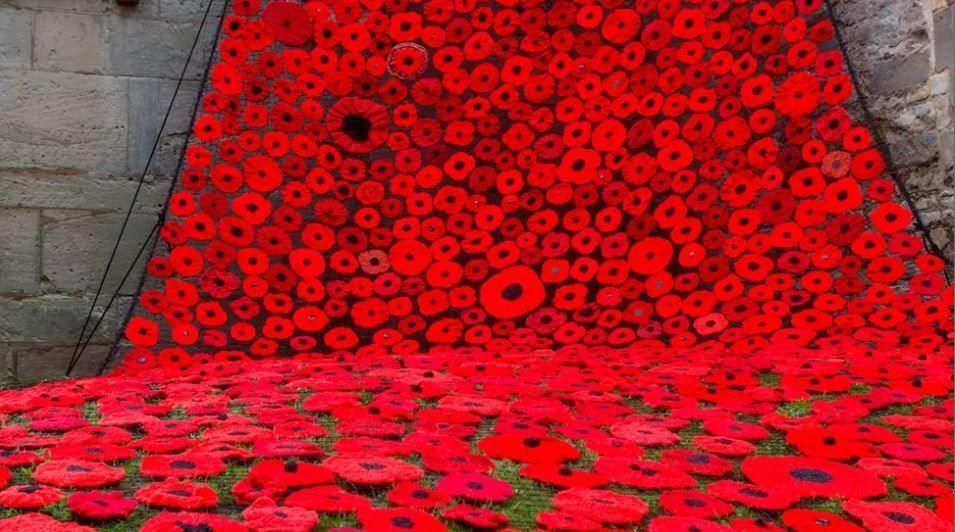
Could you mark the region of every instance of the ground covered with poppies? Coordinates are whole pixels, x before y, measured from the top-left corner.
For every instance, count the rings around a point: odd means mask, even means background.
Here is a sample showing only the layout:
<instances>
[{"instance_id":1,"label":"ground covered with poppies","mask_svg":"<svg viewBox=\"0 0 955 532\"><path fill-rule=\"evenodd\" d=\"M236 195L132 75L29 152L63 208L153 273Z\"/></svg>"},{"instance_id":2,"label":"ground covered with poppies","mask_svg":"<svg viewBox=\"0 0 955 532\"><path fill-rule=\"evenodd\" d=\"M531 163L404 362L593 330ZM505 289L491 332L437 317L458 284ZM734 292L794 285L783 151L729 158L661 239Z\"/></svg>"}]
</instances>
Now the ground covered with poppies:
<instances>
[{"instance_id":1,"label":"ground covered with poppies","mask_svg":"<svg viewBox=\"0 0 955 532\"><path fill-rule=\"evenodd\" d=\"M921 353L909 350L876 350L846 345L826 351L790 349L729 356L719 349L613 351L581 348L508 355L459 352L361 357L345 354L199 366L176 375L157 371L44 384L0 393L0 483L0 526L10 530L149 530L214 531L543 529L548 530L882 530L943 531L952 529L952 352Z\"/></svg>"}]
</instances>

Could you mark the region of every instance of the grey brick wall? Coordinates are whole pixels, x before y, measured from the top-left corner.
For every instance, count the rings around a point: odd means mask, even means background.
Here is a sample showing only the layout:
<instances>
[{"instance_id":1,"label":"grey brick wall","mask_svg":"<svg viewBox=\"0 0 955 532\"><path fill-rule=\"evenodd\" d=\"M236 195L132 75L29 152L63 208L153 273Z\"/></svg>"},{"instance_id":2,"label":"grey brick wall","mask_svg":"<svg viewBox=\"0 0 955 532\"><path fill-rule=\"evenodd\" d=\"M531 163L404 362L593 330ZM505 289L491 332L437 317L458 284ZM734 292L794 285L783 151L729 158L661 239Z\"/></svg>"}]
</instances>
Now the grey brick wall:
<instances>
[{"instance_id":1,"label":"grey brick wall","mask_svg":"<svg viewBox=\"0 0 955 532\"><path fill-rule=\"evenodd\" d=\"M0 382L32 380L62 376L107 260L203 14L207 0L142 0L134 7L119 6L115 0L0 0L0 311ZM121 246L106 293L110 295L157 217L174 171L176 158L181 148L215 24L209 23L174 109ZM76 373L94 372L105 355L135 289L135 280L126 285ZM211 19L219 13L222 0L215 0Z\"/></svg>"},{"instance_id":2,"label":"grey brick wall","mask_svg":"<svg viewBox=\"0 0 955 532\"><path fill-rule=\"evenodd\" d=\"M140 0L136 7L119 7L114 0L0 0L0 241L0 359L6 380L28 381L62 375L125 212L207 1L203 0ZM952 256L953 174L953 0L835 0L836 13L849 44L849 55L860 71L872 108L936 241ZM113 288L153 222L169 184L197 88L201 65L193 65L135 212L117 262L118 275L106 283ZM132 286L126 286L119 305L111 311L78 373L90 372L100 363L129 302Z\"/></svg>"}]
</instances>

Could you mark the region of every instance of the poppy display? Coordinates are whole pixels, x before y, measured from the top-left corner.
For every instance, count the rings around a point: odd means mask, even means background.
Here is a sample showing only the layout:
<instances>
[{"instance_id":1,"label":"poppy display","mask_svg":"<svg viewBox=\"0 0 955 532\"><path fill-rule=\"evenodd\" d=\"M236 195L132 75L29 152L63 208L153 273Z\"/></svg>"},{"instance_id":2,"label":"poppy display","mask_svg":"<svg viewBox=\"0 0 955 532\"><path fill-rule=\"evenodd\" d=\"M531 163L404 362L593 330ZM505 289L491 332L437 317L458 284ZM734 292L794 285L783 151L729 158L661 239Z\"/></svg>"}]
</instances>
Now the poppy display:
<instances>
[{"instance_id":1,"label":"poppy display","mask_svg":"<svg viewBox=\"0 0 955 532\"><path fill-rule=\"evenodd\" d=\"M852 82L824 1L455 2L231 0L227 7L176 183L117 353L123 359L105 376L0 391L0 506L10 529L87 530L85 524L143 531L337 530L948 530L952 529L953 295L944 260L929 253L887 169L891 164L855 111Z\"/></svg>"}]
</instances>

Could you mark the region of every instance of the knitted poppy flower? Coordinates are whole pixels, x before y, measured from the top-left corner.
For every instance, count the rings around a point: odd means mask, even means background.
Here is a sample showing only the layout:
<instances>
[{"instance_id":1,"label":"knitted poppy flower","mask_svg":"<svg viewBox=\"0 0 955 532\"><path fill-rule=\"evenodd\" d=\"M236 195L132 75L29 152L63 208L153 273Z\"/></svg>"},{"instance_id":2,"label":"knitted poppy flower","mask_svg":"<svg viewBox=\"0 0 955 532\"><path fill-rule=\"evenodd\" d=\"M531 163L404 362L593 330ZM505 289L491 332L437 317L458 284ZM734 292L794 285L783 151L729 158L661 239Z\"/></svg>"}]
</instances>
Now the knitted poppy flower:
<instances>
[{"instance_id":1,"label":"knitted poppy flower","mask_svg":"<svg viewBox=\"0 0 955 532\"><path fill-rule=\"evenodd\" d=\"M67 505L72 513L85 519L98 520L107 520L124 518L130 515L137 505L137 501L124 497L120 491L81 491L73 493L67 500Z\"/></svg>"},{"instance_id":2,"label":"knitted poppy flower","mask_svg":"<svg viewBox=\"0 0 955 532\"><path fill-rule=\"evenodd\" d=\"M608 481L646 489L664 489L687 488L696 486L696 482L693 477L678 468L649 460L631 459L620 457L600 457L594 465L596 472L602 475Z\"/></svg>"},{"instance_id":3,"label":"knitted poppy flower","mask_svg":"<svg viewBox=\"0 0 955 532\"><path fill-rule=\"evenodd\" d=\"M167 508L186 510L194 510L203 508L214 507L218 502L217 492L205 484L167 479L160 482L154 482L136 491L134 497L139 502L148 506L155 506Z\"/></svg>"},{"instance_id":4,"label":"knitted poppy flower","mask_svg":"<svg viewBox=\"0 0 955 532\"><path fill-rule=\"evenodd\" d=\"M264 497L258 499L242 512L242 516L244 523L254 530L286 530L292 532L307 532L313 530L318 522L318 517L315 512L300 508L276 505L271 499Z\"/></svg>"},{"instance_id":5,"label":"knitted poppy flower","mask_svg":"<svg viewBox=\"0 0 955 532\"><path fill-rule=\"evenodd\" d=\"M98 487L117 483L125 477L126 473L122 468L112 467L102 463L85 460L73 459L65 459L61 460L52 460L38 465L31 476L36 481L41 483L59 487Z\"/></svg>"},{"instance_id":6,"label":"knitted poppy flower","mask_svg":"<svg viewBox=\"0 0 955 532\"><path fill-rule=\"evenodd\" d=\"M546 484L564 488L578 487L583 488L593 488L605 485L607 481L600 475L584 470L574 469L564 465L552 463L538 463L525 466L520 469L520 474L524 477Z\"/></svg>"},{"instance_id":7,"label":"knitted poppy flower","mask_svg":"<svg viewBox=\"0 0 955 532\"><path fill-rule=\"evenodd\" d=\"M329 469L315 464L290 459L284 460L260 460L249 470L248 475L253 482L261 486L273 485L286 488L301 487L330 483L334 481L334 475Z\"/></svg>"},{"instance_id":8,"label":"knitted poppy flower","mask_svg":"<svg viewBox=\"0 0 955 532\"><path fill-rule=\"evenodd\" d=\"M164 455L152 454L144 456L141 461L140 470L142 475L152 477L193 478L215 476L225 471L226 467L223 461L215 456L189 453L177 455Z\"/></svg>"},{"instance_id":9,"label":"knitted poppy flower","mask_svg":"<svg viewBox=\"0 0 955 532\"><path fill-rule=\"evenodd\" d=\"M281 1L268 3L262 13L262 21L275 41L294 46L303 44L312 36L312 22L309 12L299 4Z\"/></svg>"},{"instance_id":10,"label":"knitted poppy flower","mask_svg":"<svg viewBox=\"0 0 955 532\"><path fill-rule=\"evenodd\" d=\"M343 480L357 484L367 485L391 484L403 481L415 481L423 475L423 471L419 468L401 460L385 456L380 456L369 454L334 455L323 461L322 465Z\"/></svg>"},{"instance_id":11,"label":"knitted poppy flower","mask_svg":"<svg viewBox=\"0 0 955 532\"><path fill-rule=\"evenodd\" d=\"M324 485L300 489L291 494L284 500L283 504L315 511L329 513L338 513L353 512L371 507L371 502L367 497L347 492L335 485Z\"/></svg>"},{"instance_id":12,"label":"knitted poppy flower","mask_svg":"<svg viewBox=\"0 0 955 532\"><path fill-rule=\"evenodd\" d=\"M484 454L492 458L503 458L516 461L530 463L539 463L560 462L576 460L581 455L575 447L559 439L547 436L523 436L519 434L502 434L487 436L479 441L478 446Z\"/></svg>"},{"instance_id":13,"label":"knitted poppy flower","mask_svg":"<svg viewBox=\"0 0 955 532\"><path fill-rule=\"evenodd\" d=\"M9 527L10 530L61 532L95 532L94 528L73 523L59 521L45 514L31 513L22 514L11 517L0 519L0 526Z\"/></svg>"},{"instance_id":14,"label":"knitted poppy flower","mask_svg":"<svg viewBox=\"0 0 955 532\"><path fill-rule=\"evenodd\" d=\"M640 445L647 446L660 446L673 444L679 442L681 438L676 434L664 428L651 426L641 422L615 425L611 429L611 434L616 437L631 441Z\"/></svg>"},{"instance_id":15,"label":"knitted poppy flower","mask_svg":"<svg viewBox=\"0 0 955 532\"><path fill-rule=\"evenodd\" d=\"M567 513L582 515L598 522L619 526L626 525L634 525L642 521L650 509L645 502L637 496L622 494L607 490L601 490L582 488L572 488L567 490L560 491L553 499L553 503L556 508Z\"/></svg>"},{"instance_id":16,"label":"knitted poppy flower","mask_svg":"<svg viewBox=\"0 0 955 532\"><path fill-rule=\"evenodd\" d=\"M648 531L657 532L662 532L672 530L694 530L702 532L728 532L734 529L722 525L715 521L695 517L673 516L660 516L651 520L648 527Z\"/></svg>"},{"instance_id":17,"label":"knitted poppy flower","mask_svg":"<svg viewBox=\"0 0 955 532\"><path fill-rule=\"evenodd\" d=\"M489 502L502 502L513 496L514 490L507 482L477 473L450 473L439 480L435 487L437 492L474 501Z\"/></svg>"},{"instance_id":18,"label":"knitted poppy flower","mask_svg":"<svg viewBox=\"0 0 955 532\"><path fill-rule=\"evenodd\" d=\"M446 519L457 522L480 529L496 529L507 526L509 522L509 518L504 514L490 509L464 504L458 504L442 511L441 516Z\"/></svg>"},{"instance_id":19,"label":"knitted poppy flower","mask_svg":"<svg viewBox=\"0 0 955 532\"><path fill-rule=\"evenodd\" d=\"M539 307L545 301L545 293L544 286L535 272L526 266L514 266L505 269L489 277L479 288L479 300L488 313L498 318L513 318L527 314Z\"/></svg>"},{"instance_id":20,"label":"knitted poppy flower","mask_svg":"<svg viewBox=\"0 0 955 532\"><path fill-rule=\"evenodd\" d=\"M365 509L357 512L357 517L362 526L369 530L379 530L383 532L395 532L405 530L419 530L427 532L438 532L447 530L446 526L432 515L420 510L408 508L406 509Z\"/></svg>"},{"instance_id":21,"label":"knitted poppy flower","mask_svg":"<svg viewBox=\"0 0 955 532\"><path fill-rule=\"evenodd\" d=\"M326 116L325 125L334 141L346 151L357 153L367 153L374 150L383 143L388 134L389 122L388 114L384 106L369 100L358 98L351 97L338 100L329 110Z\"/></svg>"},{"instance_id":22,"label":"knitted poppy flower","mask_svg":"<svg viewBox=\"0 0 955 532\"><path fill-rule=\"evenodd\" d=\"M715 519L733 513L733 506L705 493L686 490L672 490L663 492L660 496L660 505L666 511L675 515L689 517L708 519Z\"/></svg>"},{"instance_id":23,"label":"knitted poppy flower","mask_svg":"<svg viewBox=\"0 0 955 532\"><path fill-rule=\"evenodd\" d=\"M676 449L667 449L662 452L660 459L662 463L673 465L693 474L717 477L722 477L733 470L733 462L729 460L716 455L707 453L690 450Z\"/></svg>"},{"instance_id":24,"label":"knitted poppy flower","mask_svg":"<svg viewBox=\"0 0 955 532\"><path fill-rule=\"evenodd\" d=\"M398 484L388 492L387 498L389 502L397 506L423 509L436 508L445 506L449 503L451 499L449 495L431 490L418 484L411 482L403 482Z\"/></svg>"},{"instance_id":25,"label":"knitted poppy flower","mask_svg":"<svg viewBox=\"0 0 955 532\"><path fill-rule=\"evenodd\" d=\"M57 502L63 497L63 493L59 489L48 486L42 486L35 484L27 485L16 485L8 487L0 491L0 506L19 509L37 509Z\"/></svg>"},{"instance_id":26,"label":"knitted poppy flower","mask_svg":"<svg viewBox=\"0 0 955 532\"><path fill-rule=\"evenodd\" d=\"M800 509L789 509L782 513L782 523L795 530L802 530L816 532L822 532L828 530L844 530L847 532L861 532L863 529L844 517L833 513L818 510Z\"/></svg>"},{"instance_id":27,"label":"knitted poppy flower","mask_svg":"<svg viewBox=\"0 0 955 532\"><path fill-rule=\"evenodd\" d=\"M952 525L943 521L928 509L911 502L870 502L853 500L843 502L843 509L850 515L861 521L867 530L878 531L898 531L902 530L939 531L948 530Z\"/></svg>"},{"instance_id":28,"label":"knitted poppy flower","mask_svg":"<svg viewBox=\"0 0 955 532\"><path fill-rule=\"evenodd\" d=\"M187 532L198 530L217 532L245 532L250 529L235 521L219 515L208 513L182 512L172 512L164 511L144 523L140 530L144 532Z\"/></svg>"},{"instance_id":29,"label":"knitted poppy flower","mask_svg":"<svg viewBox=\"0 0 955 532\"><path fill-rule=\"evenodd\" d=\"M792 494L803 496L817 496L862 499L883 496L886 492L886 485L873 473L837 462L817 458L756 456L745 459L740 466L741 470L749 479L757 484L787 489Z\"/></svg>"},{"instance_id":30,"label":"knitted poppy flower","mask_svg":"<svg viewBox=\"0 0 955 532\"><path fill-rule=\"evenodd\" d=\"M752 508L770 510L781 510L787 508L799 500L800 496L785 489L772 486L760 486L727 480L721 480L707 485L707 492L723 500L740 504Z\"/></svg>"}]
</instances>

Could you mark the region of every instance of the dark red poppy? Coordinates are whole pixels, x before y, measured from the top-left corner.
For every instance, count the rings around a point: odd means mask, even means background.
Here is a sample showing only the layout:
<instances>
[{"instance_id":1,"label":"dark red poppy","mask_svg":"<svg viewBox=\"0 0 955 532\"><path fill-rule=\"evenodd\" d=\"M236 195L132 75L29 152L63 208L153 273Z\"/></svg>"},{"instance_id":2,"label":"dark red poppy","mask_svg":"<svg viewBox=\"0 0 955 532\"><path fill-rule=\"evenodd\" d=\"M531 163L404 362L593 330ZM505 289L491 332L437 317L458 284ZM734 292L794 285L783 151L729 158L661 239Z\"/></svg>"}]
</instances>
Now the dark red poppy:
<instances>
[{"instance_id":1,"label":"dark red poppy","mask_svg":"<svg viewBox=\"0 0 955 532\"><path fill-rule=\"evenodd\" d=\"M873 473L837 462L817 458L757 456L745 459L740 466L743 473L756 484L785 489L794 495L808 497L833 497L859 499L878 497L886 494L886 485Z\"/></svg>"},{"instance_id":2,"label":"dark red poppy","mask_svg":"<svg viewBox=\"0 0 955 532\"><path fill-rule=\"evenodd\" d=\"M287 530L291 532L307 532L313 530L318 522L318 515L313 511L295 507L279 506L270 499L263 497L258 499L242 512L243 523L255 530Z\"/></svg>"},{"instance_id":3,"label":"dark red poppy","mask_svg":"<svg viewBox=\"0 0 955 532\"><path fill-rule=\"evenodd\" d=\"M98 487L116 483L122 480L126 474L122 468L109 466L99 462L75 459L63 459L61 460L52 460L38 465L31 475L34 480L41 483L59 487Z\"/></svg>"},{"instance_id":4,"label":"dark red poppy","mask_svg":"<svg viewBox=\"0 0 955 532\"><path fill-rule=\"evenodd\" d=\"M120 491L82 491L73 493L67 500L67 505L73 514L85 519L98 520L107 520L124 518L128 517L137 506L137 501L124 497Z\"/></svg>"},{"instance_id":5,"label":"dark red poppy","mask_svg":"<svg viewBox=\"0 0 955 532\"><path fill-rule=\"evenodd\" d=\"M886 531L913 530L937 532L950 529L951 524L943 521L932 512L924 507L911 502L871 502L855 500L850 500L843 503L843 509L850 515L861 521L867 530L878 531Z\"/></svg>"}]
</instances>

